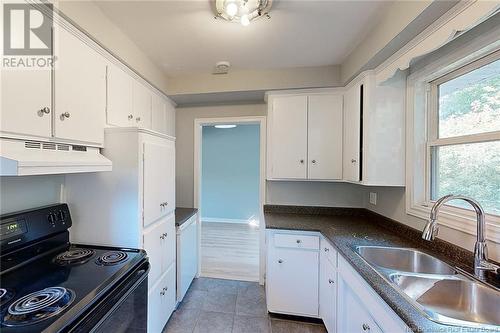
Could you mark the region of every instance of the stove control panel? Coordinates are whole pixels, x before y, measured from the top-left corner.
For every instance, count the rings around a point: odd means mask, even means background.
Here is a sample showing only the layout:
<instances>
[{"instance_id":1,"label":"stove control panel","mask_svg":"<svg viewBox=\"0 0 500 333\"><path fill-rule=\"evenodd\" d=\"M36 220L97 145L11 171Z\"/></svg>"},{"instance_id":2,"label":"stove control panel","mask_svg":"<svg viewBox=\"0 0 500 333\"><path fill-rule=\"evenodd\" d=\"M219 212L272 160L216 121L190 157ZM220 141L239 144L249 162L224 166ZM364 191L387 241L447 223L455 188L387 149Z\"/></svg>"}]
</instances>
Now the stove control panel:
<instances>
[{"instance_id":1,"label":"stove control panel","mask_svg":"<svg viewBox=\"0 0 500 333\"><path fill-rule=\"evenodd\" d=\"M57 204L15 213L2 215L0 218L0 245L2 251L19 247L34 240L60 232L66 231L72 225L71 216L67 204Z\"/></svg>"}]
</instances>

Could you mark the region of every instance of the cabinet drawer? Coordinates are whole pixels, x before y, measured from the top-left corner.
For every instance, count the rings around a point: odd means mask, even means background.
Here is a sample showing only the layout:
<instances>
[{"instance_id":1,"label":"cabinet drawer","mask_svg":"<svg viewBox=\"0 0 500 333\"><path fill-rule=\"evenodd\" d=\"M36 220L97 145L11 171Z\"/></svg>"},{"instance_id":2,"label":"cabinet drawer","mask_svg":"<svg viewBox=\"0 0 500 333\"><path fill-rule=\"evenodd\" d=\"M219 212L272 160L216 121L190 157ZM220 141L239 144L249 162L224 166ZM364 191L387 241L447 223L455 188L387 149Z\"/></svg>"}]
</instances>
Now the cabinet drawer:
<instances>
[{"instance_id":1,"label":"cabinet drawer","mask_svg":"<svg viewBox=\"0 0 500 333\"><path fill-rule=\"evenodd\" d=\"M325 239L321 239L320 245L320 251L322 252L322 256L328 260L336 269L337 267L337 252L333 246L326 240Z\"/></svg>"},{"instance_id":2,"label":"cabinet drawer","mask_svg":"<svg viewBox=\"0 0 500 333\"><path fill-rule=\"evenodd\" d=\"M306 235L294 234L278 234L280 233L274 235L274 246L277 247L294 248L299 249L318 250L319 248L320 240L319 236Z\"/></svg>"}]
</instances>

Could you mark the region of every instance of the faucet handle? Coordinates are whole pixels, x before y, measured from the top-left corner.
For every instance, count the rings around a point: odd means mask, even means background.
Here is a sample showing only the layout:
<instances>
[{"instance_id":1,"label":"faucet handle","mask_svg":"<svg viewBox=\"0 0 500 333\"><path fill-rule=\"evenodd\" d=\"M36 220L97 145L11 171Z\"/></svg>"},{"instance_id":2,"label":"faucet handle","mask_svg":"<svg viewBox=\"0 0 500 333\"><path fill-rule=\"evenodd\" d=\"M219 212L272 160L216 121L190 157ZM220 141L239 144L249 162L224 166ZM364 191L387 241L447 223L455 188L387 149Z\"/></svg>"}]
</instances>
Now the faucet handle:
<instances>
[{"instance_id":1,"label":"faucet handle","mask_svg":"<svg viewBox=\"0 0 500 333\"><path fill-rule=\"evenodd\" d=\"M486 271L491 271L497 273L495 274L500 274L500 266L497 265L490 262L486 260L481 260L477 266L476 268L479 270Z\"/></svg>"}]
</instances>

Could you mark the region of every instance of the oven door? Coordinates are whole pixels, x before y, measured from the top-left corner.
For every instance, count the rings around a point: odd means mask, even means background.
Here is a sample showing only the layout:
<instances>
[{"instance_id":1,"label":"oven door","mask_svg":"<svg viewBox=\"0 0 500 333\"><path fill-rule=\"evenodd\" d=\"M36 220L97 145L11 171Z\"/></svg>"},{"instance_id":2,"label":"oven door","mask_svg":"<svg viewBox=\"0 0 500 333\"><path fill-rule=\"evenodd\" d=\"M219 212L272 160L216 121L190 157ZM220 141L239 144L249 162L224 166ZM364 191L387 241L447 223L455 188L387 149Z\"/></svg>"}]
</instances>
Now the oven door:
<instances>
[{"instance_id":1,"label":"oven door","mask_svg":"<svg viewBox=\"0 0 500 333\"><path fill-rule=\"evenodd\" d=\"M75 328L72 332L119 333L126 332L143 333L147 333L147 308L148 282L147 277L150 267L149 263L145 261L128 276L126 280L117 287L93 310L89 316Z\"/></svg>"}]
</instances>

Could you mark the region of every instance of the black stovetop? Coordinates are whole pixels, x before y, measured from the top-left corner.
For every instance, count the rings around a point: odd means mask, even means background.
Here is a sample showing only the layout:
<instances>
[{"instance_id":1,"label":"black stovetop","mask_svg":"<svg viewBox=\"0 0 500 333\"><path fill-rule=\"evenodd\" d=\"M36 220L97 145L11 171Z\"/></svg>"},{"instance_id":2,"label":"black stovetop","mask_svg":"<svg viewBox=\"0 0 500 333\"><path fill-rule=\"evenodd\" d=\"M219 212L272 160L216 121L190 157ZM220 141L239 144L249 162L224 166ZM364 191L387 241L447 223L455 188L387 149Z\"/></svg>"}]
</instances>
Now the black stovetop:
<instances>
[{"instance_id":1,"label":"black stovetop","mask_svg":"<svg viewBox=\"0 0 500 333\"><path fill-rule=\"evenodd\" d=\"M5 333L18 332L41 332L46 331L54 332L63 331L75 324L74 319L78 318L114 286L127 275L127 273L142 262L146 256L144 251L140 250L67 244L50 253L44 255L19 267L15 267L0 275L0 287L5 289L13 296L11 300L1 306L1 322L0 331ZM62 287L73 292L74 298L70 305L61 312L55 316L30 325L22 326L6 326L7 321L5 319L10 305L17 300L26 295L51 287ZM55 257L62 252L77 248L94 249L94 254L85 263L62 266L54 261ZM109 251L122 251L127 254L127 258L115 265L102 265L95 260Z\"/></svg>"}]
</instances>

